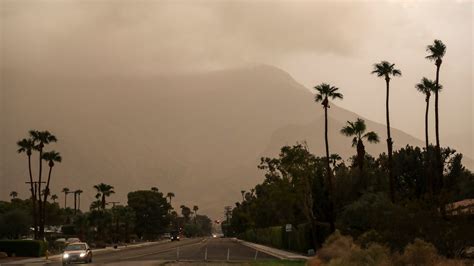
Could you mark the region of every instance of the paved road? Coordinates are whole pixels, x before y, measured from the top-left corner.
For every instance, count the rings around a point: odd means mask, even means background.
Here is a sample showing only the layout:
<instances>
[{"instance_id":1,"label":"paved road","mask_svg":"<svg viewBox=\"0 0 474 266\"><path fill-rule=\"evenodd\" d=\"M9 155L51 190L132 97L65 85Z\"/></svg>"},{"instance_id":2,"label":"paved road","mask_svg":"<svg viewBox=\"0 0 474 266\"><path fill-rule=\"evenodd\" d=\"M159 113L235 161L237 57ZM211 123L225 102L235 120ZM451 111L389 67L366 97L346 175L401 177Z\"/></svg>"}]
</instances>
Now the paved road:
<instances>
[{"instance_id":1,"label":"paved road","mask_svg":"<svg viewBox=\"0 0 474 266\"><path fill-rule=\"evenodd\" d=\"M258 260L275 260L277 258L243 245L232 239L222 238L200 238L198 239L183 239L180 241L159 243L143 247L130 248L119 250L113 250L102 253L97 253L93 255L93 264L135 265L158 265L177 261L179 256L179 262L205 262L206 251L207 249L207 262L226 262L229 255L229 262L243 262L254 261L256 254ZM50 262L41 264L54 265L61 265L60 259L55 259Z\"/></svg>"}]
</instances>

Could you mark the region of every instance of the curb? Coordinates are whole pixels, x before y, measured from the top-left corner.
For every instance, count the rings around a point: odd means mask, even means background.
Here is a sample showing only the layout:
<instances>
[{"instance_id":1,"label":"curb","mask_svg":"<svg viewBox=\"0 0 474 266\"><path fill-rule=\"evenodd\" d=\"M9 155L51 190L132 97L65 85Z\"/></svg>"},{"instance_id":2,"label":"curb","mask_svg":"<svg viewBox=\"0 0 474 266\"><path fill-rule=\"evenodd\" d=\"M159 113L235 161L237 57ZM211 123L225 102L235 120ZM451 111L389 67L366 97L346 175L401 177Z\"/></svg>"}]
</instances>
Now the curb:
<instances>
[{"instance_id":1,"label":"curb","mask_svg":"<svg viewBox=\"0 0 474 266\"><path fill-rule=\"evenodd\" d=\"M254 243L245 241L240 239L234 238L236 241L245 246L255 249L259 251L276 257L283 260L306 260L310 259L310 257L291 252L270 247L259 244Z\"/></svg>"}]
</instances>

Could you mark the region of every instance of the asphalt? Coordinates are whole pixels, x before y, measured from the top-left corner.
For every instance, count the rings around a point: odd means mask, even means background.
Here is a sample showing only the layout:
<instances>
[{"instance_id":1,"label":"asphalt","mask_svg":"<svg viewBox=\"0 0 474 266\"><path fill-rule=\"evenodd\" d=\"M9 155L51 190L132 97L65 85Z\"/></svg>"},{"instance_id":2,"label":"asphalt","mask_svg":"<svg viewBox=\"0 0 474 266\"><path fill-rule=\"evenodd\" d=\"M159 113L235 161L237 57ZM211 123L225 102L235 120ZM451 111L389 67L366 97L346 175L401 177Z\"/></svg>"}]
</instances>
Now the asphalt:
<instances>
[{"instance_id":1,"label":"asphalt","mask_svg":"<svg viewBox=\"0 0 474 266\"><path fill-rule=\"evenodd\" d=\"M185 263L189 262L198 263L232 263L268 260L278 260L279 258L248 246L241 244L241 242L234 239L224 238L192 238L173 242L169 241L161 242L143 246L129 247L115 250L111 249L93 252L93 261L92 265L97 264L130 265L160 265L179 262ZM27 265L62 265L60 256L54 256L47 260L41 259L34 261L20 261L2 264L0 265L16 265L20 264Z\"/></svg>"}]
</instances>

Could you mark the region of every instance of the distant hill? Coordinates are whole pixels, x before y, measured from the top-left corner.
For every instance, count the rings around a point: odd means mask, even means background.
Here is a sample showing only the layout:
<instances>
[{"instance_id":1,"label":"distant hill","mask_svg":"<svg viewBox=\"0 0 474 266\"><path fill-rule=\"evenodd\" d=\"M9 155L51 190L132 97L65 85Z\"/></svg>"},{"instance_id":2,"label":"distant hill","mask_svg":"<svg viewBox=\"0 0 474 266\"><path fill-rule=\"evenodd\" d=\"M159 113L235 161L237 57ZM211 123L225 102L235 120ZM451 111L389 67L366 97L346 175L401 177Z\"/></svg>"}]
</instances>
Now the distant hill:
<instances>
[{"instance_id":1,"label":"distant hill","mask_svg":"<svg viewBox=\"0 0 474 266\"><path fill-rule=\"evenodd\" d=\"M323 111L320 105L314 103L311 93L282 70L267 66L245 68L212 72L169 76L137 77L65 77L45 78L9 73L3 81L3 115L1 146L1 198L6 199L11 190L17 190L22 198L27 195L27 188L24 183L27 177L26 158L16 154L15 142L26 134L29 129L48 129L57 135L59 143L51 147L61 152L65 160L54 169L52 192L58 194L62 204L63 198L59 191L66 186L72 189L80 188L85 191L82 195L82 208L86 209L94 197L93 185L103 181L114 186L117 193L111 199L126 203L126 192L155 186L165 193L171 191L177 195L172 204L177 208L180 204L199 205L200 211L215 216L223 216L223 205L233 205L240 197L240 189L248 190L263 179L257 165L261 156L275 156L282 145L306 141L312 152L318 155L323 155ZM340 135L339 131L346 120L353 120L358 116L331 103L330 116L330 131L331 151L339 153L345 158L355 154L349 139ZM394 128L393 135L396 149L406 145L423 145L423 142ZM367 120L368 128L379 133L383 140L385 134L385 126ZM374 155L385 151L385 141L377 145L367 145L368 152Z\"/></svg>"}]
</instances>

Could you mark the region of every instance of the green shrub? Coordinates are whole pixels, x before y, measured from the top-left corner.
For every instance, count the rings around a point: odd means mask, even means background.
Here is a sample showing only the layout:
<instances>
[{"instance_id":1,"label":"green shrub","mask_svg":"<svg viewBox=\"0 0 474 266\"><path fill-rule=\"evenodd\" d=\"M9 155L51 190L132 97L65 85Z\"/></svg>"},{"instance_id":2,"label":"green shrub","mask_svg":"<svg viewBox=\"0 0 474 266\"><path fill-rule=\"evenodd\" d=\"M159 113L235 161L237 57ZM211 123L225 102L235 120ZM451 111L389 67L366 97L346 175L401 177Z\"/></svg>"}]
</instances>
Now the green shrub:
<instances>
[{"instance_id":1,"label":"green shrub","mask_svg":"<svg viewBox=\"0 0 474 266\"><path fill-rule=\"evenodd\" d=\"M42 241L32 240L0 240L0 251L5 252L11 257L14 253L16 257L17 256L32 257L37 257L44 256L47 249L47 243Z\"/></svg>"}]
</instances>

